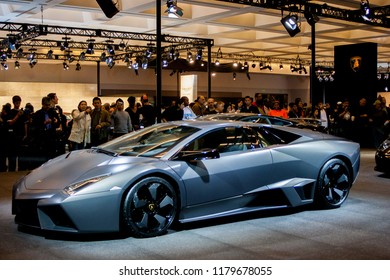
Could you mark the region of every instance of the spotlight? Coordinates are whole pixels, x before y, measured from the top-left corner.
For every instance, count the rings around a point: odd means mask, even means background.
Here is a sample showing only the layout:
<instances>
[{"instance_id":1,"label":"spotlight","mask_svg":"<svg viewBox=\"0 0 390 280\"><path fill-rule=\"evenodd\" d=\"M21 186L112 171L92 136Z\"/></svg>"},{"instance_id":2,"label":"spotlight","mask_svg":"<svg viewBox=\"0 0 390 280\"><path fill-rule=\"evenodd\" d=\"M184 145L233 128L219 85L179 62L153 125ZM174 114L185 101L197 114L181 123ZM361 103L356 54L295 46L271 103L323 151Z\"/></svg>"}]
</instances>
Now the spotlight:
<instances>
[{"instance_id":1,"label":"spotlight","mask_svg":"<svg viewBox=\"0 0 390 280\"><path fill-rule=\"evenodd\" d=\"M50 49L47 53L46 56L48 59L53 59L53 50Z\"/></svg>"},{"instance_id":2,"label":"spotlight","mask_svg":"<svg viewBox=\"0 0 390 280\"><path fill-rule=\"evenodd\" d=\"M377 75L377 80L381 80L382 76L379 72Z\"/></svg>"},{"instance_id":3,"label":"spotlight","mask_svg":"<svg viewBox=\"0 0 390 280\"><path fill-rule=\"evenodd\" d=\"M219 66L220 65L220 61L218 60L216 60L215 63L216 66Z\"/></svg>"},{"instance_id":4,"label":"spotlight","mask_svg":"<svg viewBox=\"0 0 390 280\"><path fill-rule=\"evenodd\" d=\"M8 58L12 58L13 54L11 48L8 48L6 53L7 57Z\"/></svg>"},{"instance_id":5,"label":"spotlight","mask_svg":"<svg viewBox=\"0 0 390 280\"><path fill-rule=\"evenodd\" d=\"M318 16L309 12L305 12L304 15L308 23L312 26L319 21L319 20Z\"/></svg>"},{"instance_id":6,"label":"spotlight","mask_svg":"<svg viewBox=\"0 0 390 280\"><path fill-rule=\"evenodd\" d=\"M280 64L279 67L280 70L283 70L284 69L283 64Z\"/></svg>"},{"instance_id":7,"label":"spotlight","mask_svg":"<svg viewBox=\"0 0 390 280\"><path fill-rule=\"evenodd\" d=\"M234 71L233 76L233 80L236 80L237 75Z\"/></svg>"},{"instance_id":8,"label":"spotlight","mask_svg":"<svg viewBox=\"0 0 390 280\"><path fill-rule=\"evenodd\" d=\"M251 67L254 68L256 68L256 63L252 63Z\"/></svg>"},{"instance_id":9,"label":"spotlight","mask_svg":"<svg viewBox=\"0 0 390 280\"><path fill-rule=\"evenodd\" d=\"M389 78L389 74L387 73L385 74L384 74L383 78L384 80L388 80Z\"/></svg>"},{"instance_id":10,"label":"spotlight","mask_svg":"<svg viewBox=\"0 0 390 280\"><path fill-rule=\"evenodd\" d=\"M233 67L237 67L238 66L238 62L236 61L233 62Z\"/></svg>"},{"instance_id":11,"label":"spotlight","mask_svg":"<svg viewBox=\"0 0 390 280\"><path fill-rule=\"evenodd\" d=\"M139 68L139 62L136 60L135 60L132 67L134 70L138 70Z\"/></svg>"},{"instance_id":12,"label":"spotlight","mask_svg":"<svg viewBox=\"0 0 390 280\"><path fill-rule=\"evenodd\" d=\"M15 35L10 34L6 36L8 36L8 43L9 47L11 50L15 50L18 49L18 45L19 47L21 46L16 43L17 41L16 37L15 36Z\"/></svg>"},{"instance_id":13,"label":"spotlight","mask_svg":"<svg viewBox=\"0 0 390 280\"><path fill-rule=\"evenodd\" d=\"M61 43L60 48L61 51L65 51L65 50L69 49L69 44L68 40L71 38L65 37L61 38L65 40Z\"/></svg>"},{"instance_id":14,"label":"spotlight","mask_svg":"<svg viewBox=\"0 0 390 280\"><path fill-rule=\"evenodd\" d=\"M193 62L193 59L192 54L189 50L187 53L187 61L191 63Z\"/></svg>"},{"instance_id":15,"label":"spotlight","mask_svg":"<svg viewBox=\"0 0 390 280\"><path fill-rule=\"evenodd\" d=\"M100 61L102 62L106 61L106 56L107 56L105 52L103 52L100 57Z\"/></svg>"},{"instance_id":16,"label":"spotlight","mask_svg":"<svg viewBox=\"0 0 390 280\"><path fill-rule=\"evenodd\" d=\"M289 15L281 19L281 22L285 28L288 32L291 37L293 37L300 32L300 29L298 25L298 19L297 15Z\"/></svg>"},{"instance_id":17,"label":"spotlight","mask_svg":"<svg viewBox=\"0 0 390 280\"><path fill-rule=\"evenodd\" d=\"M202 59L203 51L202 47L201 49L200 47L197 51L196 57L196 61L197 59L198 61Z\"/></svg>"},{"instance_id":18,"label":"spotlight","mask_svg":"<svg viewBox=\"0 0 390 280\"><path fill-rule=\"evenodd\" d=\"M183 14L183 9L177 6L177 1L175 0L167 0L166 4L167 6L167 11L166 9L165 13L168 13L168 17L173 18L177 18L182 17L184 13Z\"/></svg>"},{"instance_id":19,"label":"spotlight","mask_svg":"<svg viewBox=\"0 0 390 280\"><path fill-rule=\"evenodd\" d=\"M1 63L2 69L7 70L8 70L8 65L4 62Z\"/></svg>"},{"instance_id":20,"label":"spotlight","mask_svg":"<svg viewBox=\"0 0 390 280\"><path fill-rule=\"evenodd\" d=\"M90 40L87 40L88 44L87 47L86 54L94 54L94 41L96 40L92 39L88 39Z\"/></svg>"},{"instance_id":21,"label":"spotlight","mask_svg":"<svg viewBox=\"0 0 390 280\"><path fill-rule=\"evenodd\" d=\"M35 57L31 59L29 63L30 68L33 68L37 63L37 61Z\"/></svg>"},{"instance_id":22,"label":"spotlight","mask_svg":"<svg viewBox=\"0 0 390 280\"><path fill-rule=\"evenodd\" d=\"M249 67L248 62L245 61L243 67L244 69L248 69Z\"/></svg>"},{"instance_id":23,"label":"spotlight","mask_svg":"<svg viewBox=\"0 0 390 280\"><path fill-rule=\"evenodd\" d=\"M166 57L165 56L162 60L162 67L164 68L168 67L168 61Z\"/></svg>"},{"instance_id":24,"label":"spotlight","mask_svg":"<svg viewBox=\"0 0 390 280\"><path fill-rule=\"evenodd\" d=\"M372 16L371 14L370 5L368 0L362 0L360 5L361 7L361 16L364 20L369 21L370 21Z\"/></svg>"},{"instance_id":25,"label":"spotlight","mask_svg":"<svg viewBox=\"0 0 390 280\"><path fill-rule=\"evenodd\" d=\"M148 67L148 60L145 56L142 61L142 66L141 64L142 68L142 69L146 70Z\"/></svg>"},{"instance_id":26,"label":"spotlight","mask_svg":"<svg viewBox=\"0 0 390 280\"><path fill-rule=\"evenodd\" d=\"M79 60L82 61L84 61L86 57L86 56L85 52L81 52L79 56Z\"/></svg>"},{"instance_id":27,"label":"spotlight","mask_svg":"<svg viewBox=\"0 0 390 280\"><path fill-rule=\"evenodd\" d=\"M2 50L0 57L0 58L2 61L6 61L7 59L7 53L3 51Z\"/></svg>"},{"instance_id":28,"label":"spotlight","mask_svg":"<svg viewBox=\"0 0 390 280\"><path fill-rule=\"evenodd\" d=\"M115 50L113 44L112 46L113 41L109 40L107 40L107 44L108 43L106 47L107 50L110 55L115 55Z\"/></svg>"},{"instance_id":29,"label":"spotlight","mask_svg":"<svg viewBox=\"0 0 390 280\"><path fill-rule=\"evenodd\" d=\"M14 69L19 70L17 69L21 69L19 68L21 67L19 61L15 61Z\"/></svg>"},{"instance_id":30,"label":"spotlight","mask_svg":"<svg viewBox=\"0 0 390 280\"><path fill-rule=\"evenodd\" d=\"M20 48L17 50L16 57L18 58L22 58L23 56L23 50L24 49Z\"/></svg>"},{"instance_id":31,"label":"spotlight","mask_svg":"<svg viewBox=\"0 0 390 280\"><path fill-rule=\"evenodd\" d=\"M63 63L63 70L69 70L69 66L65 60Z\"/></svg>"},{"instance_id":32,"label":"spotlight","mask_svg":"<svg viewBox=\"0 0 390 280\"><path fill-rule=\"evenodd\" d=\"M74 70L79 71L81 70L81 67L80 63L77 63L76 65L76 69Z\"/></svg>"},{"instance_id":33,"label":"spotlight","mask_svg":"<svg viewBox=\"0 0 390 280\"><path fill-rule=\"evenodd\" d=\"M110 57L107 57L105 61L109 68L110 69L112 69L115 64L115 62L112 56L108 56Z\"/></svg>"},{"instance_id":34,"label":"spotlight","mask_svg":"<svg viewBox=\"0 0 390 280\"><path fill-rule=\"evenodd\" d=\"M121 50L125 50L126 46L125 42L122 40L119 44L119 49Z\"/></svg>"}]
</instances>

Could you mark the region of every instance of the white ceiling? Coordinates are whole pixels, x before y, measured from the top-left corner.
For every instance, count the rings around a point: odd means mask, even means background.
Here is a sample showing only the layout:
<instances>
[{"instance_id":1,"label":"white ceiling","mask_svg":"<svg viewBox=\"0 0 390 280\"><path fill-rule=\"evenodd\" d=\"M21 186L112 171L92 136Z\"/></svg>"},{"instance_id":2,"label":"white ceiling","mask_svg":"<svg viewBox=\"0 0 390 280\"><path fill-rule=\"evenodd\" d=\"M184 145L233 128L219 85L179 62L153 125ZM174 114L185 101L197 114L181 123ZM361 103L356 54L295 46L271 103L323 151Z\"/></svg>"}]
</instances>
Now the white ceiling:
<instances>
[{"instance_id":1,"label":"white ceiling","mask_svg":"<svg viewBox=\"0 0 390 280\"><path fill-rule=\"evenodd\" d=\"M298 56L302 59L310 60L311 52L308 48L311 42L311 28L303 15L301 19L301 32L294 37L290 37L280 22L281 14L280 10L266 9L256 7L213 0L178 0L178 6L184 10L184 17L177 19L168 18L166 12L166 1L162 0L162 34L177 36L204 38L214 40L213 53L220 48L224 54L230 53L244 55L250 54L256 56L263 57L293 59ZM118 31L156 34L155 0L122 0L120 12L110 19L106 17L95 0L0 0L0 22L24 23L99 29ZM390 42L389 29L376 26L321 17L316 26L316 62L322 61L333 62L334 50L335 46L369 42L378 43L378 62L387 65L390 60ZM344 9L360 9L360 0L341 1L325 1L328 5ZM389 0L370 0L371 6L384 6L389 5ZM323 4L323 1L310 1L314 3ZM2 32L0 36L5 38L6 34Z\"/></svg>"}]
</instances>

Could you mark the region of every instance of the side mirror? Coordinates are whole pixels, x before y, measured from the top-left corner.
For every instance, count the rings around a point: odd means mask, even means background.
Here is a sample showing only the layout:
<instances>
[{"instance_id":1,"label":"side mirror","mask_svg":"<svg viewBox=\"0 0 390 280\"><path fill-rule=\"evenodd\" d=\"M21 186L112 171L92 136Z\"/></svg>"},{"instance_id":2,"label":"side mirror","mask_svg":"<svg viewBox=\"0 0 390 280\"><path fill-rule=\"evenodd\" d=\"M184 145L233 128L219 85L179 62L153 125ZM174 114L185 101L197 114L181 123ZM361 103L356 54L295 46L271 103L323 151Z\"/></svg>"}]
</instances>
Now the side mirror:
<instances>
[{"instance_id":1,"label":"side mirror","mask_svg":"<svg viewBox=\"0 0 390 280\"><path fill-rule=\"evenodd\" d=\"M179 153L176 159L190 162L194 161L203 160L213 159L220 158L220 153L215 149L210 149L212 150L191 151L183 151Z\"/></svg>"}]
</instances>

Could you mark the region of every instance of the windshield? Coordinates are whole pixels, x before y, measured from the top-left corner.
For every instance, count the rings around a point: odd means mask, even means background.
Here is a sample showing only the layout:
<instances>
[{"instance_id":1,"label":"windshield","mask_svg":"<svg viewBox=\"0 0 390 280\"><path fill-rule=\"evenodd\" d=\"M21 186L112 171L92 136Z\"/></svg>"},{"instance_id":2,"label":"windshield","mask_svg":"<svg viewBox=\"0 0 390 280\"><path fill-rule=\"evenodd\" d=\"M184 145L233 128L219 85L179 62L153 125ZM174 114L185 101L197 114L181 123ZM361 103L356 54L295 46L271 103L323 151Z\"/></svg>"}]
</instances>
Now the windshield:
<instances>
[{"instance_id":1,"label":"windshield","mask_svg":"<svg viewBox=\"0 0 390 280\"><path fill-rule=\"evenodd\" d=\"M106 143L99 146L101 149L123 156L132 156L155 157L161 157L174 146L182 140L195 132L199 131L199 128L187 126L181 126L170 124L172 125L153 126L134 132L125 135L112 141Z\"/></svg>"}]
</instances>

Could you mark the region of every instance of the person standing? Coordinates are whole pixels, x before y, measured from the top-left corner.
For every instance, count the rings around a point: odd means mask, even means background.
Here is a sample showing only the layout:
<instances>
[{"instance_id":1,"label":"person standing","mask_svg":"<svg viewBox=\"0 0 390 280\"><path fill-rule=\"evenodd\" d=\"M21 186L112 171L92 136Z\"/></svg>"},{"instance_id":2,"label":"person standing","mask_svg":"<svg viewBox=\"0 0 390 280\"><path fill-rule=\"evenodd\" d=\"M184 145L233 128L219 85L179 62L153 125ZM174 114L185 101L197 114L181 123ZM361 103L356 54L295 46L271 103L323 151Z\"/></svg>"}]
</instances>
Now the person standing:
<instances>
[{"instance_id":1,"label":"person standing","mask_svg":"<svg viewBox=\"0 0 390 280\"><path fill-rule=\"evenodd\" d=\"M207 115L212 114L216 114L217 112L215 110L215 102L214 98L208 98L207 103L207 108L205 110L204 114Z\"/></svg>"},{"instance_id":2,"label":"person standing","mask_svg":"<svg viewBox=\"0 0 390 280\"><path fill-rule=\"evenodd\" d=\"M187 96L183 96L182 98L181 96L181 101L183 104L183 120L194 119L197 117L195 113L194 113L189 105L189 100Z\"/></svg>"},{"instance_id":3,"label":"person standing","mask_svg":"<svg viewBox=\"0 0 390 280\"><path fill-rule=\"evenodd\" d=\"M20 170L26 169L18 164L22 142L25 135L25 122L26 118L25 118L23 109L21 107L21 102L22 100L20 96L16 95L12 97L13 107L8 115L7 120L8 131L7 135L8 141L7 139L8 147L7 145L8 161L8 171L16 171L17 165Z\"/></svg>"},{"instance_id":4,"label":"person standing","mask_svg":"<svg viewBox=\"0 0 390 280\"><path fill-rule=\"evenodd\" d=\"M259 112L258 108L252 104L252 98L250 96L246 96L244 99L244 104L241 109L240 112L243 113L254 113L258 114Z\"/></svg>"},{"instance_id":5,"label":"person standing","mask_svg":"<svg viewBox=\"0 0 390 280\"><path fill-rule=\"evenodd\" d=\"M129 108L128 106L125 110L128 113L130 117L133 130L138 130L139 128L139 124L140 118L138 108L136 104L136 99L134 96L130 96L127 100L129 104Z\"/></svg>"},{"instance_id":6,"label":"person standing","mask_svg":"<svg viewBox=\"0 0 390 280\"><path fill-rule=\"evenodd\" d=\"M140 126L147 127L152 125L155 124L156 118L156 112L154 107L150 103L147 95L144 95L141 97L142 107L139 108L139 115L141 119L140 122Z\"/></svg>"},{"instance_id":7,"label":"person standing","mask_svg":"<svg viewBox=\"0 0 390 280\"><path fill-rule=\"evenodd\" d=\"M53 110L49 109L51 108L50 98L46 96L42 98L42 105L41 109L36 111L33 116L32 124L34 128L34 139L33 145L38 165L43 163L50 159L55 157L56 151L56 127L55 129L56 116Z\"/></svg>"},{"instance_id":8,"label":"person standing","mask_svg":"<svg viewBox=\"0 0 390 280\"><path fill-rule=\"evenodd\" d=\"M280 107L280 103L279 101L275 101L274 104L273 109L269 111L269 116L274 116L288 119L287 111L283 109Z\"/></svg>"},{"instance_id":9,"label":"person standing","mask_svg":"<svg viewBox=\"0 0 390 280\"><path fill-rule=\"evenodd\" d=\"M70 150L76 150L83 149L89 146L91 139L90 135L91 119L90 112L91 114L91 108L87 106L87 102L83 100L78 103L78 108L72 111L72 118L73 118L70 136L69 136L68 140L70 141Z\"/></svg>"},{"instance_id":10,"label":"person standing","mask_svg":"<svg viewBox=\"0 0 390 280\"><path fill-rule=\"evenodd\" d=\"M109 112L102 108L102 103L100 97L93 97L93 104L94 108L91 113L91 146L97 146L104 143L108 141L109 130L111 122L110 121L110 117Z\"/></svg>"},{"instance_id":11,"label":"person standing","mask_svg":"<svg viewBox=\"0 0 390 280\"><path fill-rule=\"evenodd\" d=\"M132 131L133 130L132 126L131 119L127 111L124 110L124 104L123 100L119 98L119 99L116 100L116 108L113 112L111 116L111 125L113 128L113 138L116 138L126 134Z\"/></svg>"},{"instance_id":12,"label":"person standing","mask_svg":"<svg viewBox=\"0 0 390 280\"><path fill-rule=\"evenodd\" d=\"M198 96L196 101L192 108L191 108L194 113L198 116L203 116L206 108L205 105L206 100L204 96L200 95L201 96Z\"/></svg>"}]
</instances>

